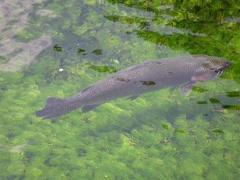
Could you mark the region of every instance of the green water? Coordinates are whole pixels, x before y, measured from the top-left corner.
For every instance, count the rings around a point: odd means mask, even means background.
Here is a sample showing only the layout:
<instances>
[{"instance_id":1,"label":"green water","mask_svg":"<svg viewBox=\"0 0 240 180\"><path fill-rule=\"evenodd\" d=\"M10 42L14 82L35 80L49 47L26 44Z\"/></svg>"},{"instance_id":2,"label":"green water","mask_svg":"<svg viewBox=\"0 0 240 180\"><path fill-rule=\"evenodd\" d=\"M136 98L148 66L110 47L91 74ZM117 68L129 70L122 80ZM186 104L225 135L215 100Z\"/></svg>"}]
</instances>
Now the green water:
<instances>
[{"instance_id":1,"label":"green water","mask_svg":"<svg viewBox=\"0 0 240 180\"><path fill-rule=\"evenodd\" d=\"M52 45L37 56L33 63L16 72L0 72L0 180L32 179L59 179L63 180L94 179L98 180L105 179L204 179L215 180L224 179L239 179L240 173L240 35L240 2L236 0L225 1L211 0L162 0L137 1L129 0L97 0L46 0L41 3L35 4L31 10L26 25L12 37L17 42L26 43L43 35L51 36ZM48 96L67 97L73 95L90 85L121 69L147 60L188 54L201 54L212 55L227 58L233 65L217 80L197 84L190 95L185 97L180 95L178 89L174 90L165 89L145 94L133 101L125 99L120 99L107 103L88 113L82 113L79 109L63 116L57 122L45 121L35 116L34 112L42 108ZM0 64L6 63L9 59L0 55ZM0 38L1 44L6 42Z\"/></svg>"}]
</instances>

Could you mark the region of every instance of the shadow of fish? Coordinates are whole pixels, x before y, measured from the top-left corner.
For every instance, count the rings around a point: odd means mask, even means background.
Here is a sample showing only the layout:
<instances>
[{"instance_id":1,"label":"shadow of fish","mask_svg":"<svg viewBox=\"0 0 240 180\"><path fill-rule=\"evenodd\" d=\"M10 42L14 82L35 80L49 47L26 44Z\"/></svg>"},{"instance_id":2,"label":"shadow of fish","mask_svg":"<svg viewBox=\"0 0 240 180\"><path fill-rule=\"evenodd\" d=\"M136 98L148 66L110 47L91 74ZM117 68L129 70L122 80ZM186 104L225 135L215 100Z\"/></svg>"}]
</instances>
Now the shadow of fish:
<instances>
[{"instance_id":1,"label":"shadow of fish","mask_svg":"<svg viewBox=\"0 0 240 180\"><path fill-rule=\"evenodd\" d=\"M193 56L185 56L181 57L165 58L155 61L147 61L140 64L129 67L116 73L110 77L95 84L83 90L77 95L64 99L60 99L52 97L48 98L44 109L36 112L36 115L46 119L52 119L65 114L77 108L81 107L83 112L87 112L108 101L121 97L126 97L133 99L144 93L157 90L162 88L175 87L180 86L183 94L188 94L196 82L210 80L214 79L223 73L224 69L228 67L230 63L223 58L208 56L195 55Z\"/></svg>"}]
</instances>

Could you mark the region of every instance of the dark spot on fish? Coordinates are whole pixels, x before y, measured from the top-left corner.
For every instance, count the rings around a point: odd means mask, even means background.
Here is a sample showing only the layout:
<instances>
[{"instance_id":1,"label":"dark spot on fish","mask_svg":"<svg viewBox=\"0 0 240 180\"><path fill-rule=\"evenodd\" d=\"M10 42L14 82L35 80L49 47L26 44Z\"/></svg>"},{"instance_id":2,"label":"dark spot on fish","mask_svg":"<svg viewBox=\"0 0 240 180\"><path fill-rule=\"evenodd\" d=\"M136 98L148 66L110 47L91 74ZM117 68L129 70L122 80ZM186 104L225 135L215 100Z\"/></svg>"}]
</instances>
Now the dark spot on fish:
<instances>
[{"instance_id":1,"label":"dark spot on fish","mask_svg":"<svg viewBox=\"0 0 240 180\"><path fill-rule=\"evenodd\" d=\"M232 98L236 97L240 97L240 91L229 91L231 92L226 92L227 96Z\"/></svg>"},{"instance_id":2,"label":"dark spot on fish","mask_svg":"<svg viewBox=\"0 0 240 180\"><path fill-rule=\"evenodd\" d=\"M147 86L151 86L157 84L153 81L139 81L143 83L142 84Z\"/></svg>"},{"instance_id":3,"label":"dark spot on fish","mask_svg":"<svg viewBox=\"0 0 240 180\"><path fill-rule=\"evenodd\" d=\"M86 55L85 50L80 48L79 47L77 51L78 53L79 54Z\"/></svg>"},{"instance_id":4,"label":"dark spot on fish","mask_svg":"<svg viewBox=\"0 0 240 180\"><path fill-rule=\"evenodd\" d=\"M207 104L207 101L197 101L197 104Z\"/></svg>"},{"instance_id":5,"label":"dark spot on fish","mask_svg":"<svg viewBox=\"0 0 240 180\"><path fill-rule=\"evenodd\" d=\"M168 72L168 74L173 74L173 72Z\"/></svg>"},{"instance_id":6,"label":"dark spot on fish","mask_svg":"<svg viewBox=\"0 0 240 180\"><path fill-rule=\"evenodd\" d=\"M117 77L116 80L125 82L129 82L131 80L123 78L119 77Z\"/></svg>"},{"instance_id":7,"label":"dark spot on fish","mask_svg":"<svg viewBox=\"0 0 240 180\"><path fill-rule=\"evenodd\" d=\"M162 64L162 62L158 61L157 60L156 64Z\"/></svg>"},{"instance_id":8,"label":"dark spot on fish","mask_svg":"<svg viewBox=\"0 0 240 180\"><path fill-rule=\"evenodd\" d=\"M53 47L53 50L58 52L62 52L63 51L62 47L58 46L60 45L55 44Z\"/></svg>"},{"instance_id":9,"label":"dark spot on fish","mask_svg":"<svg viewBox=\"0 0 240 180\"><path fill-rule=\"evenodd\" d=\"M218 99L214 98L210 98L209 101L213 104L221 104L221 103Z\"/></svg>"},{"instance_id":10,"label":"dark spot on fish","mask_svg":"<svg viewBox=\"0 0 240 180\"><path fill-rule=\"evenodd\" d=\"M100 49L96 49L92 51L93 54L98 55L102 55L102 50Z\"/></svg>"},{"instance_id":11,"label":"dark spot on fish","mask_svg":"<svg viewBox=\"0 0 240 180\"><path fill-rule=\"evenodd\" d=\"M225 132L223 130L219 129L213 129L212 132L220 134L223 134Z\"/></svg>"}]
</instances>

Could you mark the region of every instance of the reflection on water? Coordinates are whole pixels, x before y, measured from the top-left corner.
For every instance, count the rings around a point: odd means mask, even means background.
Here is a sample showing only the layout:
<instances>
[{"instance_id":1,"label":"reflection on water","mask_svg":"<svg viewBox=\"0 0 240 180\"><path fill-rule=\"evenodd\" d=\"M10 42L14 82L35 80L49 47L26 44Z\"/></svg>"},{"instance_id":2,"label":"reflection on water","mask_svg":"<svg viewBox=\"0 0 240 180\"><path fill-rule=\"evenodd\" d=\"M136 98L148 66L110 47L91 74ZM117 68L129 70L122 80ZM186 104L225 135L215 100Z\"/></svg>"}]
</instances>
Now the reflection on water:
<instances>
[{"instance_id":1,"label":"reflection on water","mask_svg":"<svg viewBox=\"0 0 240 180\"><path fill-rule=\"evenodd\" d=\"M191 1L183 0L163 1L153 0L149 1L119 0L70 0L66 1L52 0L18 0L12 1L0 0L0 117L0 179L191 179L239 179L239 132L240 88L239 84L240 58L240 44L239 1ZM45 100L50 96L66 98L95 83L110 76L117 71L148 60L186 55L201 54L226 58L233 64L219 79L195 84L191 93L187 96L182 96L178 89L163 89L137 97L123 98L107 103L88 113L75 111L63 116L56 121L45 121L35 116L34 112L44 106ZM154 80L143 80L140 84L148 87L156 86ZM128 82L129 78L117 78L120 83Z\"/></svg>"}]
</instances>

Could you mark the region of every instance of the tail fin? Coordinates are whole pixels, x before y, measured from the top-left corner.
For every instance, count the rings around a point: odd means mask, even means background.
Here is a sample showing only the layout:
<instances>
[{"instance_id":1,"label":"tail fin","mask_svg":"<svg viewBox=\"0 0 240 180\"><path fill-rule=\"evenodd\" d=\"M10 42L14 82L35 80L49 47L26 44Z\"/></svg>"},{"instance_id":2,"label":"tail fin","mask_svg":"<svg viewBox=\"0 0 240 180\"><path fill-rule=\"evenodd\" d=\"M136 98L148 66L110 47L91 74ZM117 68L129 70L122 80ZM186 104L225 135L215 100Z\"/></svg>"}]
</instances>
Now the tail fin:
<instances>
[{"instance_id":1,"label":"tail fin","mask_svg":"<svg viewBox=\"0 0 240 180\"><path fill-rule=\"evenodd\" d=\"M36 115L43 118L44 119L52 119L57 118L57 117L62 115L73 110L69 105L66 100L62 99L55 98L53 97L49 97L46 102L46 103L45 107L41 110L36 112Z\"/></svg>"}]
</instances>

